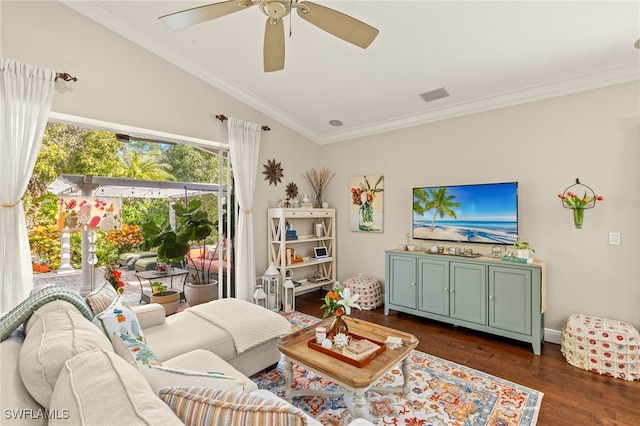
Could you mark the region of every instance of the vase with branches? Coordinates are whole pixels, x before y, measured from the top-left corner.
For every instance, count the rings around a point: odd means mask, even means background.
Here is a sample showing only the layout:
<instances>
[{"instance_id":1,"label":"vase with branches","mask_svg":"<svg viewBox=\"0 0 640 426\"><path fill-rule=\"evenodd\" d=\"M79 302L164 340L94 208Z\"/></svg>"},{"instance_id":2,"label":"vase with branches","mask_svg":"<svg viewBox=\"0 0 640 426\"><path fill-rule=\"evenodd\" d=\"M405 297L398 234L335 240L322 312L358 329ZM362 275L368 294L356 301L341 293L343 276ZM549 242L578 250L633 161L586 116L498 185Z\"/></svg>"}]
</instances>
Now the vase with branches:
<instances>
[{"instance_id":1,"label":"vase with branches","mask_svg":"<svg viewBox=\"0 0 640 426\"><path fill-rule=\"evenodd\" d=\"M325 167L321 168L323 169L318 170L314 168L302 175L310 184L315 195L315 207L319 208L322 207L323 195L325 191L328 184L333 177L335 173L329 169Z\"/></svg>"}]
</instances>

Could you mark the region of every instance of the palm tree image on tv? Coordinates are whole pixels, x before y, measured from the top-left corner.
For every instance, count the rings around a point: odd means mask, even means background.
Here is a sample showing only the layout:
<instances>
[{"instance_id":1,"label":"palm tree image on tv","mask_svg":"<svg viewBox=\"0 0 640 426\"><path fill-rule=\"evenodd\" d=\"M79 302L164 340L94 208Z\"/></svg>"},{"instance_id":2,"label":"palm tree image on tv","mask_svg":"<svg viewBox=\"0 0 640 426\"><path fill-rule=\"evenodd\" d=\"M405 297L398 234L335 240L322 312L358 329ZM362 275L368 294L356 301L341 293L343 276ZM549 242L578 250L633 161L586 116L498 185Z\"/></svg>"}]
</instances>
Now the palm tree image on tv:
<instances>
[{"instance_id":1,"label":"palm tree image on tv","mask_svg":"<svg viewBox=\"0 0 640 426\"><path fill-rule=\"evenodd\" d=\"M464 242L474 242L498 244L513 244L517 238L518 226L517 191L517 182L423 187L413 187L412 226L413 238L418 239Z\"/></svg>"},{"instance_id":2,"label":"palm tree image on tv","mask_svg":"<svg viewBox=\"0 0 640 426\"><path fill-rule=\"evenodd\" d=\"M462 206L459 202L453 201L457 197L454 195L449 195L447 187L441 187L437 189L428 189L426 192L424 188L418 188L414 189L414 199L413 208L414 212L422 215L427 211L434 210L430 228L433 232L435 228L435 222L437 215L442 219L445 215L457 220L456 212L452 209Z\"/></svg>"}]
</instances>

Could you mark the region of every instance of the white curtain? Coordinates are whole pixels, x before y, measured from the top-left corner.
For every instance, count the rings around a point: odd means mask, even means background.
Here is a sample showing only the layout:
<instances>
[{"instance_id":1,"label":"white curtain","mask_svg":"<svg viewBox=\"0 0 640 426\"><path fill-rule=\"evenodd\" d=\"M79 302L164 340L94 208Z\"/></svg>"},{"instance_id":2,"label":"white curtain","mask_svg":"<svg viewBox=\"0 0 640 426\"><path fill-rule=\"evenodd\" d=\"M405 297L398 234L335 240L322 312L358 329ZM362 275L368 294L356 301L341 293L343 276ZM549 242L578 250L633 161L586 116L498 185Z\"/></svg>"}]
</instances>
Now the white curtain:
<instances>
[{"instance_id":1,"label":"white curtain","mask_svg":"<svg viewBox=\"0 0 640 426\"><path fill-rule=\"evenodd\" d=\"M236 298L252 302L252 291L255 280L255 252L253 230L252 210L258 166L261 131L261 125L236 119L229 117L228 126L230 157L233 171L236 197L240 208L237 225L235 255L236 262L235 271Z\"/></svg>"},{"instance_id":2,"label":"white curtain","mask_svg":"<svg viewBox=\"0 0 640 426\"><path fill-rule=\"evenodd\" d=\"M0 312L7 312L24 299L33 287L30 250L25 218L21 198L25 191L36 161L49 115L54 92L55 71L28 65L0 57L0 160L2 164L0 168Z\"/></svg>"}]
</instances>

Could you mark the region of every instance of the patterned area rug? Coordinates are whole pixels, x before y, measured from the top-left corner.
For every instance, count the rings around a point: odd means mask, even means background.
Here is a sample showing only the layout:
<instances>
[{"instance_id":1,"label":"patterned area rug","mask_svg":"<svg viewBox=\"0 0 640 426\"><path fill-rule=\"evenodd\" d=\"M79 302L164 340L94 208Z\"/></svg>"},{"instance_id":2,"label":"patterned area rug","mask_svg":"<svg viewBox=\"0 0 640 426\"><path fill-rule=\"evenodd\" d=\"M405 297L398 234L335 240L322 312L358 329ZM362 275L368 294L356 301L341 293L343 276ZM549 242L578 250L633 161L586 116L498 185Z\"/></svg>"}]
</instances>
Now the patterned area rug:
<instances>
[{"instance_id":1,"label":"patterned area rug","mask_svg":"<svg viewBox=\"0 0 640 426\"><path fill-rule=\"evenodd\" d=\"M543 394L535 390L414 350L410 356L412 367L411 385L412 393L407 400L400 394L381 394L371 391L366 394L371 422L378 425L452 425L456 426L469 425L535 425ZM354 419L342 397L303 396L292 398L294 404L325 425L338 426L346 425ZM282 359L276 369L256 374L250 378L262 389L266 389L284 398L285 384ZM339 386L294 364L294 387L302 389L340 390ZM294 325L294 330L312 325L320 320L302 313L282 313ZM376 386L401 386L402 375L399 365L380 378Z\"/></svg>"}]
</instances>

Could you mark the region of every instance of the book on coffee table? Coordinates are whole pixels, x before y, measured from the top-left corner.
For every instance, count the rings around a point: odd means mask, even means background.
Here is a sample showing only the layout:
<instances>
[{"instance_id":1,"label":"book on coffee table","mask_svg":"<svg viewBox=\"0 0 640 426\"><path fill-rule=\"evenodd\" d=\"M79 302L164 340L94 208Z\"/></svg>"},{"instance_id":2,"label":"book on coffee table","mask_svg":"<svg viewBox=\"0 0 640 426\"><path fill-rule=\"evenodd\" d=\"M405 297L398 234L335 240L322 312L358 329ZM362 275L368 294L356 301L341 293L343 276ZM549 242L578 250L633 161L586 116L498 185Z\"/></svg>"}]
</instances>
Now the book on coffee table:
<instances>
[{"instance_id":1,"label":"book on coffee table","mask_svg":"<svg viewBox=\"0 0 640 426\"><path fill-rule=\"evenodd\" d=\"M352 339L348 346L342 350L342 354L346 356L358 360L362 360L375 353L381 346L374 343L365 339L358 340Z\"/></svg>"},{"instance_id":2,"label":"book on coffee table","mask_svg":"<svg viewBox=\"0 0 640 426\"><path fill-rule=\"evenodd\" d=\"M358 340L352 339L348 346L345 349L345 350L354 354L359 355L372 349L377 349L379 346L365 339Z\"/></svg>"}]
</instances>

